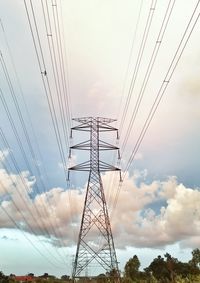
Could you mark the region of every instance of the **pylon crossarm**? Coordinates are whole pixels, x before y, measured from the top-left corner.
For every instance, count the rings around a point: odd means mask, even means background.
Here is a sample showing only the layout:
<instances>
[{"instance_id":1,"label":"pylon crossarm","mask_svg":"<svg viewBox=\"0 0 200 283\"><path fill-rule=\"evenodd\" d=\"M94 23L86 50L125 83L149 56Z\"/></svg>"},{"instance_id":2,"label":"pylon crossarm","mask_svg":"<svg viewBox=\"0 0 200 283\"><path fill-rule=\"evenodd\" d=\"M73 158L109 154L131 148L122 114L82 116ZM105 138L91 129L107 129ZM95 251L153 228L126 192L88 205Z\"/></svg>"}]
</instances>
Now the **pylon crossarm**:
<instances>
[{"instance_id":1,"label":"pylon crossarm","mask_svg":"<svg viewBox=\"0 0 200 283\"><path fill-rule=\"evenodd\" d=\"M71 129L71 130L84 131L89 132L90 130L90 126L88 125L84 125L84 124L81 126L76 126L72 128Z\"/></svg>"},{"instance_id":2,"label":"pylon crossarm","mask_svg":"<svg viewBox=\"0 0 200 283\"><path fill-rule=\"evenodd\" d=\"M80 123L89 123L92 117L83 117L79 118L72 118L72 120Z\"/></svg>"},{"instance_id":3,"label":"pylon crossarm","mask_svg":"<svg viewBox=\"0 0 200 283\"><path fill-rule=\"evenodd\" d=\"M91 170L90 167L90 161L87 161L71 167L69 168L68 169L68 170L81 171L87 171L87 172ZM99 161L99 171L103 172L110 171L119 171L122 170L109 164L101 161Z\"/></svg>"},{"instance_id":4,"label":"pylon crossarm","mask_svg":"<svg viewBox=\"0 0 200 283\"><path fill-rule=\"evenodd\" d=\"M99 170L102 171L120 171L120 169L105 162L101 161L99 161Z\"/></svg>"},{"instance_id":5,"label":"pylon crossarm","mask_svg":"<svg viewBox=\"0 0 200 283\"><path fill-rule=\"evenodd\" d=\"M99 121L103 123L107 123L105 124L116 122L114 121L118 121L116 119L101 117L97 117L98 121Z\"/></svg>"},{"instance_id":6,"label":"pylon crossarm","mask_svg":"<svg viewBox=\"0 0 200 283\"><path fill-rule=\"evenodd\" d=\"M104 141L100 140L99 141L99 150L118 150L119 148L108 143Z\"/></svg>"},{"instance_id":7,"label":"pylon crossarm","mask_svg":"<svg viewBox=\"0 0 200 283\"><path fill-rule=\"evenodd\" d=\"M80 117L82 118L78 117L80 118L72 118L73 121L76 121L82 123L94 120L96 121L100 121L106 123L111 123L117 121L116 119L101 117Z\"/></svg>"},{"instance_id":8,"label":"pylon crossarm","mask_svg":"<svg viewBox=\"0 0 200 283\"><path fill-rule=\"evenodd\" d=\"M80 127L84 126L82 127L86 126L90 126L90 119L86 118L73 118L72 120L77 122L81 124L77 127L79 127L80 125ZM72 129L76 128L76 127L72 127Z\"/></svg>"},{"instance_id":9,"label":"pylon crossarm","mask_svg":"<svg viewBox=\"0 0 200 283\"><path fill-rule=\"evenodd\" d=\"M119 129L112 127L108 126L104 125L106 126L99 126L99 132L107 132L112 131L116 131Z\"/></svg>"},{"instance_id":10,"label":"pylon crossarm","mask_svg":"<svg viewBox=\"0 0 200 283\"><path fill-rule=\"evenodd\" d=\"M90 140L88 140L83 142L82 142L78 144L71 146L70 149L74 149L85 150L90 150Z\"/></svg>"},{"instance_id":11,"label":"pylon crossarm","mask_svg":"<svg viewBox=\"0 0 200 283\"><path fill-rule=\"evenodd\" d=\"M86 162L81 163L77 165L73 166L69 168L68 169L68 170L83 171L90 171L90 161L86 161Z\"/></svg>"}]
</instances>

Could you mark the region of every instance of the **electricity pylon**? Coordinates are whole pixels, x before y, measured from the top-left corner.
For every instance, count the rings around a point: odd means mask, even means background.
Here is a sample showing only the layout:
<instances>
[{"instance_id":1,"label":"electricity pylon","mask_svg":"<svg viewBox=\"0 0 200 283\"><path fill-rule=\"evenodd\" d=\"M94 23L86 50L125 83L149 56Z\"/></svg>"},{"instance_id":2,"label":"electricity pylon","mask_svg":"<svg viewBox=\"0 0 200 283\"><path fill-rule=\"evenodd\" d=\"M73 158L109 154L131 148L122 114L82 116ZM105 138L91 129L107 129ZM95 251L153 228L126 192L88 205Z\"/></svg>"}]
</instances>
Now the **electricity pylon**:
<instances>
[{"instance_id":1,"label":"electricity pylon","mask_svg":"<svg viewBox=\"0 0 200 283\"><path fill-rule=\"evenodd\" d=\"M119 148L101 140L100 137L101 132L117 131L117 129L109 125L110 123L116 121L112 119L97 117L85 117L72 119L80 124L72 128L72 130L83 131L89 132L90 137L89 140L85 141L70 147L70 153L71 149L86 150L90 152L90 160L69 168L69 170L84 171L88 171L89 175L83 211L80 230L79 234L75 259L73 267L73 271L72 275L73 279L83 277L85 277L83 272L90 266L89 270L93 272L90 277L95 276L95 272L106 272L107 276L119 278L119 271L111 228L101 176L101 172L112 171L120 171L120 169L100 160L100 151L111 150L118 150L119 155Z\"/></svg>"}]
</instances>

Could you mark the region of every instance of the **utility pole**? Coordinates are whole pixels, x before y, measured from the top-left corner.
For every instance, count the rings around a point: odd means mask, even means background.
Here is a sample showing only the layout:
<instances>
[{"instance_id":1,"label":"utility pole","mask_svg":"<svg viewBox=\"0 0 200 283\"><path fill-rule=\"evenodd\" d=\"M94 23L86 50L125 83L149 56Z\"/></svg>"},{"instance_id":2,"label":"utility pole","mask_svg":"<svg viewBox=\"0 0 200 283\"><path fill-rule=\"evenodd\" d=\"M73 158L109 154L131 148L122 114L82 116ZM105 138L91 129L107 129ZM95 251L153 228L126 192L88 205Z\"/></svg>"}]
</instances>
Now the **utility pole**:
<instances>
[{"instance_id":1,"label":"utility pole","mask_svg":"<svg viewBox=\"0 0 200 283\"><path fill-rule=\"evenodd\" d=\"M105 132L116 131L118 136L117 129L109 125L116 120L106 118L96 117L84 117L72 119L80 124L71 129L73 130L89 132L89 139L85 141L70 147L70 155L72 149L81 150L85 150L90 152L90 160L69 168L69 170L84 171L88 171L89 175L81 223L72 275L73 279L84 277L85 271L87 275L88 266L93 274L89 277L94 277L100 273L104 273L109 277L113 277L119 280L119 271L111 228L105 196L101 176L101 172L112 171L118 171L121 173L120 169L100 160L100 151L113 150L118 150L118 158L119 156L119 148L108 143L100 139L100 133Z\"/></svg>"}]
</instances>

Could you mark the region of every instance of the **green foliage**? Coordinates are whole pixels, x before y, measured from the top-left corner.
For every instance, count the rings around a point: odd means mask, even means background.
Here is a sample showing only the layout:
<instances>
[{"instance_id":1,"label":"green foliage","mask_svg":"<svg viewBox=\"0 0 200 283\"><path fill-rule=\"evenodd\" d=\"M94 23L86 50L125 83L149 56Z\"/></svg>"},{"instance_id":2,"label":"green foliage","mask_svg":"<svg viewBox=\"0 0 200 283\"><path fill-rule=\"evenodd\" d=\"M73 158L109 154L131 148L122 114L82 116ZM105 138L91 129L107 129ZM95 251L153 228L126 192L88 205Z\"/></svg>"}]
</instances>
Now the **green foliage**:
<instances>
[{"instance_id":1,"label":"green foliage","mask_svg":"<svg viewBox=\"0 0 200 283\"><path fill-rule=\"evenodd\" d=\"M168 268L167 263L164 258L163 258L159 255L158 257L154 259L150 265L145 270L146 273L150 275L151 273L158 281L162 282L166 281L166 282L170 281L171 277L170 270Z\"/></svg>"},{"instance_id":2,"label":"green foliage","mask_svg":"<svg viewBox=\"0 0 200 283\"><path fill-rule=\"evenodd\" d=\"M194 267L199 268L200 266L200 251L197 247L197 249L194 249L192 252L192 259L189 263Z\"/></svg>"},{"instance_id":3,"label":"green foliage","mask_svg":"<svg viewBox=\"0 0 200 283\"><path fill-rule=\"evenodd\" d=\"M125 266L125 276L126 278L130 278L131 280L138 279L139 277L139 272L140 262L136 254L135 256L134 254L133 258L129 259Z\"/></svg>"},{"instance_id":4,"label":"green foliage","mask_svg":"<svg viewBox=\"0 0 200 283\"><path fill-rule=\"evenodd\" d=\"M8 283L9 281L9 280L8 276L4 275L2 271L0 271L0 283Z\"/></svg>"},{"instance_id":5,"label":"green foliage","mask_svg":"<svg viewBox=\"0 0 200 283\"><path fill-rule=\"evenodd\" d=\"M188 263L184 263L173 257L168 253L165 254L164 257L160 256L160 255L152 261L148 267L144 269L144 272L139 271L140 263L138 258L135 254L133 258L128 260L125 266L125 272L123 282L128 283L188 283L200 283L200 249L196 249L192 251L192 259Z\"/></svg>"}]
</instances>

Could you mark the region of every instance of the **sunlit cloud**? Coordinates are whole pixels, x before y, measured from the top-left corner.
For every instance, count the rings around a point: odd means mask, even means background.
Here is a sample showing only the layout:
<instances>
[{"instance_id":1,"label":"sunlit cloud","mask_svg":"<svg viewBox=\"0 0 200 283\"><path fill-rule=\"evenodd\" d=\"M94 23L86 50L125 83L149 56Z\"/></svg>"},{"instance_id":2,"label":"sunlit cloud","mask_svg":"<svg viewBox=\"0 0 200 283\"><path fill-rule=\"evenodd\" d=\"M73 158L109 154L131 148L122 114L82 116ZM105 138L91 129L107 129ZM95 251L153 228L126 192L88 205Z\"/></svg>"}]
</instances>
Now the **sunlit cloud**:
<instances>
[{"instance_id":1,"label":"sunlit cloud","mask_svg":"<svg viewBox=\"0 0 200 283\"><path fill-rule=\"evenodd\" d=\"M178 183L176 177L170 177L165 181L154 181L146 184L144 172L136 171L133 176L126 176L118 198L117 207L113 212L111 219L112 226L115 242L117 248L125 248L129 246L142 247L162 247L179 241L185 246L191 246L197 243L197 237L200 231L200 211L199 207L200 195L199 189L192 189ZM74 236L78 231L80 224L80 216L82 212L85 194L85 189L79 190L65 190L62 188L52 188L49 192L38 194L32 200L28 192L33 190L34 181L27 173L22 173L25 181L29 190L22 189L22 185L19 181L19 176L13 174L12 177L15 182L19 182L18 190L23 192L23 199L19 196L16 190L16 185L10 181L9 177L5 171L0 170L1 183L3 184L10 196L10 199L2 201L1 205L8 213L12 215L17 223L24 223L24 230L32 233L15 206L26 216L26 220L38 235L49 236L45 231L47 228L52 238L52 244L57 245L72 246L76 244ZM5 228L14 226L3 212L0 217L0 227ZM114 203L116 188L113 187L110 202ZM30 215L39 213L37 223ZM110 179L104 174L102 182L106 182ZM154 205L161 202L159 209L154 209ZM29 206L25 206L24 199Z\"/></svg>"}]
</instances>

